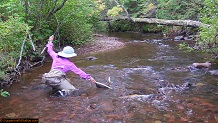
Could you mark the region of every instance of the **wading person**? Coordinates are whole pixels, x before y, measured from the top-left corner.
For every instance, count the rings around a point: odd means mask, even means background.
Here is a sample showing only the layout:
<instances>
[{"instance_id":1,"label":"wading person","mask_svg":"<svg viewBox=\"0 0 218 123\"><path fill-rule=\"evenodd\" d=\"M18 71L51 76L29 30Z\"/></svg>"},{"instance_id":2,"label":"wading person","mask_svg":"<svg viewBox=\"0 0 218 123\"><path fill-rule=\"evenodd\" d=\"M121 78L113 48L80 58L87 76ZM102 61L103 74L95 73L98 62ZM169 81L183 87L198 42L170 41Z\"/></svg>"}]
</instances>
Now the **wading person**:
<instances>
[{"instance_id":1,"label":"wading person","mask_svg":"<svg viewBox=\"0 0 218 123\"><path fill-rule=\"evenodd\" d=\"M47 73L43 74L42 80L48 85L52 87L54 92L55 91L57 92L61 95L64 96L69 95L77 91L78 89L75 88L65 77L67 72L73 72L82 78L86 80L88 80L94 83L96 82L91 76L83 71L79 68L72 62L70 60L71 57L74 57L78 55L74 52L74 49L70 46L68 46L64 47L62 51L57 53L53 51L53 44L52 42L54 38L53 34L52 36L49 37L49 40L46 46L48 54L49 54L53 61L52 62L51 70Z\"/></svg>"}]
</instances>

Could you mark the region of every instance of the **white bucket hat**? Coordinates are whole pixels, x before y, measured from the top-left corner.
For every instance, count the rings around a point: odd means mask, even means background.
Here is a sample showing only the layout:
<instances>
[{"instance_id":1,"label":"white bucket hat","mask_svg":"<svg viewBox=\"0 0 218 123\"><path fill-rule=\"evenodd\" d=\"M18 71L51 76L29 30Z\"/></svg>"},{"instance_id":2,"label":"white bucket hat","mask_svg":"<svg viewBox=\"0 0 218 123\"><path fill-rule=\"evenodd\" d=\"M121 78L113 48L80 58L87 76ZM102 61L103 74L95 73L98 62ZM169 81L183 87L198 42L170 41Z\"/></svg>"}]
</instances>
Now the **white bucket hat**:
<instances>
[{"instance_id":1,"label":"white bucket hat","mask_svg":"<svg viewBox=\"0 0 218 123\"><path fill-rule=\"evenodd\" d=\"M68 58L73 57L78 55L74 52L74 49L70 46L66 46L66 48L65 46L61 52L58 52L58 55L63 57Z\"/></svg>"}]
</instances>

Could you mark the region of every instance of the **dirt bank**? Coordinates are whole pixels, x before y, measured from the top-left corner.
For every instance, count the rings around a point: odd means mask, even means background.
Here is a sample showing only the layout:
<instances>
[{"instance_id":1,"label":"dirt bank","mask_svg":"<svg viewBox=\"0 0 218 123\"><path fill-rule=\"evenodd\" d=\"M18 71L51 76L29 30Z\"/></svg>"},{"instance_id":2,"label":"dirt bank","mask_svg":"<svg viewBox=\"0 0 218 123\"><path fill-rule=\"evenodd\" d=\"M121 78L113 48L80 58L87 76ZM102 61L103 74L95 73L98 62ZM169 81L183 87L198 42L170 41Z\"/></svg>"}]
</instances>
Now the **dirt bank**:
<instances>
[{"instance_id":1,"label":"dirt bank","mask_svg":"<svg viewBox=\"0 0 218 123\"><path fill-rule=\"evenodd\" d=\"M75 49L75 51L78 55L82 55L96 52L100 52L109 50L122 48L125 44L118 38L114 37L108 37L104 35L98 34L94 34L94 39L93 41L86 44L85 45Z\"/></svg>"}]
</instances>

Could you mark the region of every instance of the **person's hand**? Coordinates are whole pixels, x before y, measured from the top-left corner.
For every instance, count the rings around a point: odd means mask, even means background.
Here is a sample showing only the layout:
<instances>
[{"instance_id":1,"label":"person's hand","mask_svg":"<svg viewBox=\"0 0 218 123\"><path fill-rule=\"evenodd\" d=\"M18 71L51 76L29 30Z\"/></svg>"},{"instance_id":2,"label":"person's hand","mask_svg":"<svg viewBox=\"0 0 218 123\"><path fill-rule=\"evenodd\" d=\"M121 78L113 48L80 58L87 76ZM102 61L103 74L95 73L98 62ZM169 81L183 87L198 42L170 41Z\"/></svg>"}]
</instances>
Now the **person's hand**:
<instances>
[{"instance_id":1,"label":"person's hand","mask_svg":"<svg viewBox=\"0 0 218 123\"><path fill-rule=\"evenodd\" d=\"M54 39L54 35L51 35L49 38L49 42L52 42Z\"/></svg>"},{"instance_id":2,"label":"person's hand","mask_svg":"<svg viewBox=\"0 0 218 123\"><path fill-rule=\"evenodd\" d=\"M96 80L94 78L90 77L90 81L93 83L96 83Z\"/></svg>"}]
</instances>

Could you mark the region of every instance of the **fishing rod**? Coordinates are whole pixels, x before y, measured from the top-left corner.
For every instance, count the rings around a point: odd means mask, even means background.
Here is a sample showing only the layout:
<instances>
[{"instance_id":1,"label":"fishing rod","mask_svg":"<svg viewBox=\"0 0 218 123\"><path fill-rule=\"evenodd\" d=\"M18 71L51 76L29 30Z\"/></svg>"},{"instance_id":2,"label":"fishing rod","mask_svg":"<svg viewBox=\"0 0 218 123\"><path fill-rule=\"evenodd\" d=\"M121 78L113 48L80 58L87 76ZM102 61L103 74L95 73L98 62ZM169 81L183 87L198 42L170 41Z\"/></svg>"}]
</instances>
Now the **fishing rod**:
<instances>
[{"instance_id":1,"label":"fishing rod","mask_svg":"<svg viewBox=\"0 0 218 123\"><path fill-rule=\"evenodd\" d=\"M57 21L58 25L55 32L52 34L55 36L57 32L59 37L59 39L58 37L59 45L59 49L60 47L60 36L59 31L60 27L64 24L63 23L67 17L71 14L73 13L68 13L68 15L62 20L60 24L59 25L57 17L54 13L54 15ZM46 48L46 45L41 52L41 54L43 54Z\"/></svg>"}]
</instances>

